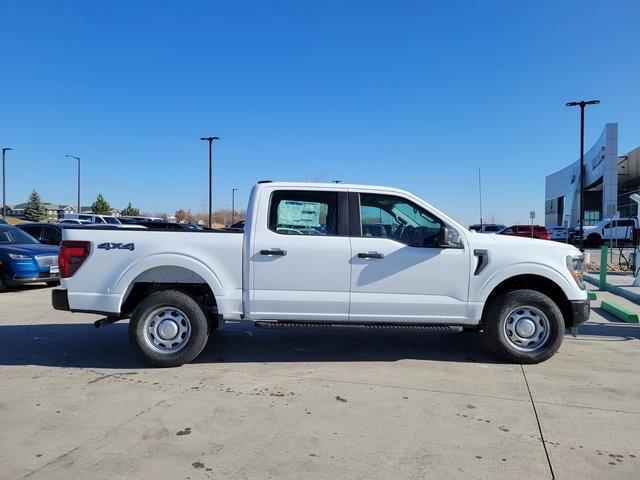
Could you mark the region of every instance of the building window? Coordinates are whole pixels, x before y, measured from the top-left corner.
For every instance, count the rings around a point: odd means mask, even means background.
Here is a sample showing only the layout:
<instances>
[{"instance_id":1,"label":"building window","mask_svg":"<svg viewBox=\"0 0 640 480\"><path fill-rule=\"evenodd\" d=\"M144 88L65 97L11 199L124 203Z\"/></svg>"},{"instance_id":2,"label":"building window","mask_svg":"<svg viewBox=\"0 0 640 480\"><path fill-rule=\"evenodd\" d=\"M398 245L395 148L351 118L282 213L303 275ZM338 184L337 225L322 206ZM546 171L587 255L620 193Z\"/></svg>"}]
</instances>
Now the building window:
<instances>
[{"instance_id":1,"label":"building window","mask_svg":"<svg viewBox=\"0 0 640 480\"><path fill-rule=\"evenodd\" d=\"M594 211L584 211L584 225L594 225L598 223L600 219L600 212L596 210Z\"/></svg>"}]
</instances>

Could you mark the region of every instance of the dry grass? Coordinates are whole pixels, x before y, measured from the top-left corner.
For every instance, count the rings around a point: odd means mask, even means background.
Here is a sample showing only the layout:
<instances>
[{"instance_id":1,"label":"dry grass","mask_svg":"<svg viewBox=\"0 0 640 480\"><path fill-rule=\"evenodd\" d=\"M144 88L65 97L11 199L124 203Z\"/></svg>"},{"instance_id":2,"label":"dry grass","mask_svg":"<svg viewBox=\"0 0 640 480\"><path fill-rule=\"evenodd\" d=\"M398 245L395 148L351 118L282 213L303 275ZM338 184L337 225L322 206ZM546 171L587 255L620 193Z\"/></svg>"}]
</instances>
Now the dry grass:
<instances>
[{"instance_id":1,"label":"dry grass","mask_svg":"<svg viewBox=\"0 0 640 480\"><path fill-rule=\"evenodd\" d=\"M24 223L29 223L25 221L14 217L8 216L5 219L8 224L14 225Z\"/></svg>"}]
</instances>

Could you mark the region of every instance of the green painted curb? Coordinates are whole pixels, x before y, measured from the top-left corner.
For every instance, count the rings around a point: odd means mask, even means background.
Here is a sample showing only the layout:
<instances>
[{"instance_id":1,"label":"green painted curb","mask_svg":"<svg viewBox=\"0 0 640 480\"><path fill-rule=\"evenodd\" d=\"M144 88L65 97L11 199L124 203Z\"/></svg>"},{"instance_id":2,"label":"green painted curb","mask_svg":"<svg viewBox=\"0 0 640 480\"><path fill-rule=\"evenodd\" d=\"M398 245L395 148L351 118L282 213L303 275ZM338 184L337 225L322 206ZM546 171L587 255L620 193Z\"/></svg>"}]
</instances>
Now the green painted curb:
<instances>
[{"instance_id":1,"label":"green painted curb","mask_svg":"<svg viewBox=\"0 0 640 480\"><path fill-rule=\"evenodd\" d=\"M639 318L637 314L633 313L625 308L617 305L616 304L606 300L601 300L601 308L606 311L610 313L620 320L630 323L640 323Z\"/></svg>"},{"instance_id":2,"label":"green painted curb","mask_svg":"<svg viewBox=\"0 0 640 480\"><path fill-rule=\"evenodd\" d=\"M590 291L588 291L588 299L591 300L597 300L597 296L596 292Z\"/></svg>"}]
</instances>

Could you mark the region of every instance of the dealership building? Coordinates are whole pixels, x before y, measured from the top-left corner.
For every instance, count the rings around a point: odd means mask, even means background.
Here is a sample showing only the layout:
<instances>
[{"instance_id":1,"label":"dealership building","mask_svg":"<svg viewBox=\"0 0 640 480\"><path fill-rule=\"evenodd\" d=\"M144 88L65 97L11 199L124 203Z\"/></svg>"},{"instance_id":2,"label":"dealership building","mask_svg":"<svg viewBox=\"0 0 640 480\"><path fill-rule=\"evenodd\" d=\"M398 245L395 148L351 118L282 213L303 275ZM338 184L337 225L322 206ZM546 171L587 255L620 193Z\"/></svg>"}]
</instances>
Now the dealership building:
<instances>
[{"instance_id":1,"label":"dealership building","mask_svg":"<svg viewBox=\"0 0 640 480\"><path fill-rule=\"evenodd\" d=\"M607 123L597 142L584 153L584 225L592 225L605 218L612 218L617 213L622 217L638 215L637 205L628 198L631 193L640 193L640 147L622 155L618 155L618 123ZM579 159L564 168L546 177L545 190L545 226L576 226L579 220L580 184L580 161Z\"/></svg>"}]
</instances>

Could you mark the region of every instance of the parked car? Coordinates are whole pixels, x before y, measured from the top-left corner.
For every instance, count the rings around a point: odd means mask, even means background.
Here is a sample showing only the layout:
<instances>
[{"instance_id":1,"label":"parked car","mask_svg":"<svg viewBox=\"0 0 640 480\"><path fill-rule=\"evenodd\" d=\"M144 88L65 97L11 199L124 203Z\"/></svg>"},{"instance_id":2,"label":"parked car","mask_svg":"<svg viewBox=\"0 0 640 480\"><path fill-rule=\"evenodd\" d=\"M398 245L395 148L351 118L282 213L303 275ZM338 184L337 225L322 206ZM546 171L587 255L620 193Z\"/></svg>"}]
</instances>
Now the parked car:
<instances>
[{"instance_id":1,"label":"parked car","mask_svg":"<svg viewBox=\"0 0 640 480\"><path fill-rule=\"evenodd\" d=\"M541 239L546 240L550 240L551 236L545 227L540 225L513 225L498 232L499 234L504 235L508 235L522 237Z\"/></svg>"},{"instance_id":2,"label":"parked car","mask_svg":"<svg viewBox=\"0 0 640 480\"><path fill-rule=\"evenodd\" d=\"M0 218L0 224L7 224L7 222L2 218Z\"/></svg>"},{"instance_id":3,"label":"parked car","mask_svg":"<svg viewBox=\"0 0 640 480\"><path fill-rule=\"evenodd\" d=\"M142 221L150 222L151 221L160 221L160 222L164 221L163 219L158 217L136 216L121 216L117 219L122 223L129 224L136 223Z\"/></svg>"},{"instance_id":4,"label":"parked car","mask_svg":"<svg viewBox=\"0 0 640 480\"><path fill-rule=\"evenodd\" d=\"M552 226L547 229L549 232L551 240L567 242L569 235L569 230L567 227L559 226Z\"/></svg>"},{"instance_id":5,"label":"parked car","mask_svg":"<svg viewBox=\"0 0 640 480\"><path fill-rule=\"evenodd\" d=\"M587 246L596 247L600 246L604 242L611 240L617 243L631 241L633 238L634 230L638 228L638 217L627 217L618 219L603 219L596 224L591 226L583 226L583 232L584 244ZM573 243L579 243L579 228L577 227L571 231L570 240Z\"/></svg>"},{"instance_id":6,"label":"parked car","mask_svg":"<svg viewBox=\"0 0 640 480\"><path fill-rule=\"evenodd\" d=\"M121 224L117 217L109 215L90 214L86 213L80 214L71 213L69 214L65 214L64 219L74 219L85 220L90 223L101 224L110 224L117 225Z\"/></svg>"},{"instance_id":7,"label":"parked car","mask_svg":"<svg viewBox=\"0 0 640 480\"><path fill-rule=\"evenodd\" d=\"M103 225L88 223L87 222L78 224L71 222L60 223L32 222L16 225L16 227L24 231L33 237L41 243L49 245L60 245L62 238L62 231L69 228L86 228L90 229L99 227L103 228L116 229L123 227L124 225L103 224ZM142 226L136 225L130 227L137 229L146 229Z\"/></svg>"},{"instance_id":8,"label":"parked car","mask_svg":"<svg viewBox=\"0 0 640 480\"><path fill-rule=\"evenodd\" d=\"M62 239L62 230L71 224L56 224L40 222L32 222L28 223L23 223L15 226L25 232L42 244L53 245L58 246Z\"/></svg>"},{"instance_id":9,"label":"parked car","mask_svg":"<svg viewBox=\"0 0 640 480\"><path fill-rule=\"evenodd\" d=\"M507 227L501 224L481 224L476 224L469 226L469 230L475 231L481 233L496 233Z\"/></svg>"},{"instance_id":10,"label":"parked car","mask_svg":"<svg viewBox=\"0 0 640 480\"><path fill-rule=\"evenodd\" d=\"M90 224L91 222L87 220L65 218L64 218L60 220L59 219L58 223L63 224Z\"/></svg>"},{"instance_id":11,"label":"parked car","mask_svg":"<svg viewBox=\"0 0 640 480\"><path fill-rule=\"evenodd\" d=\"M559 349L566 328L573 329L589 318L589 302L582 278L582 255L573 245L471 232L425 201L405 191L393 188L342 184L260 182L251 191L244 232L135 231L127 229L65 228L60 256L62 287L52 291L52 305L59 310L105 314L98 326L129 318L129 335L134 349L148 363L158 366L177 366L193 360L206 345L210 330L221 328L226 320L250 321L263 328L364 327L414 331L480 329L491 348L502 358L514 363L536 363L548 359Z\"/></svg>"},{"instance_id":12,"label":"parked car","mask_svg":"<svg viewBox=\"0 0 640 480\"><path fill-rule=\"evenodd\" d=\"M58 254L60 248L42 244L25 232L13 226L2 224L0 228L0 292L11 286L28 283L43 282L53 284L59 282Z\"/></svg>"},{"instance_id":13,"label":"parked car","mask_svg":"<svg viewBox=\"0 0 640 480\"><path fill-rule=\"evenodd\" d=\"M132 224L145 227L151 230L174 230L178 231L195 230L201 230L203 229L195 225L187 224L183 224L172 222L164 221L160 220L158 221L152 220L154 221L138 221Z\"/></svg>"}]
</instances>

